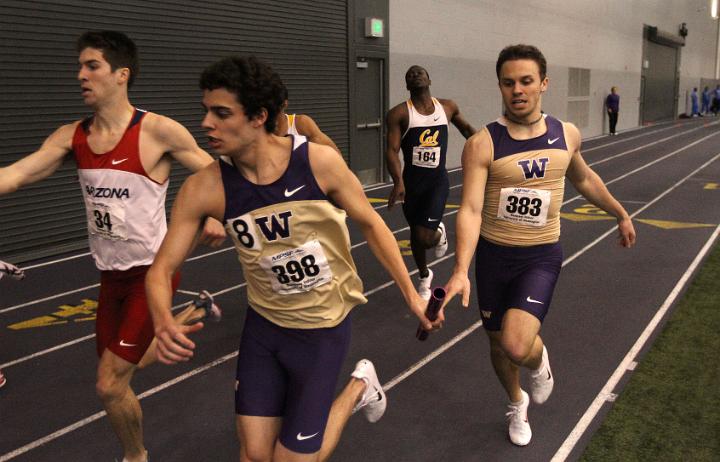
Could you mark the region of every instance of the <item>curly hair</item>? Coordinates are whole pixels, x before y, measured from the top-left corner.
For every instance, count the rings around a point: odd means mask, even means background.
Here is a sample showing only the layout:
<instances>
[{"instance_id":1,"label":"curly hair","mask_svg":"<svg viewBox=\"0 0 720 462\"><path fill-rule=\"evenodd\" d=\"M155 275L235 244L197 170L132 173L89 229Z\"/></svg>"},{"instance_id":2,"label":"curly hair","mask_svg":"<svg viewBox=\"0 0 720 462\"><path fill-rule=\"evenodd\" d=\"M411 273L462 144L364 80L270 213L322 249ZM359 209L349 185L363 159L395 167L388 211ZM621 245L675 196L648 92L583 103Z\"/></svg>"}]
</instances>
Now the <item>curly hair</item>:
<instances>
[{"instance_id":1,"label":"curly hair","mask_svg":"<svg viewBox=\"0 0 720 462\"><path fill-rule=\"evenodd\" d=\"M536 46L522 44L506 46L499 54L496 64L496 74L499 80L502 65L507 61L526 59L535 61L538 66L541 79L545 79L547 71L547 63L545 58L541 51Z\"/></svg>"},{"instance_id":2,"label":"curly hair","mask_svg":"<svg viewBox=\"0 0 720 462\"><path fill-rule=\"evenodd\" d=\"M76 47L78 54L87 48L93 48L102 51L103 57L110 65L112 71L124 67L128 68L130 72L128 83L128 88L130 88L139 72L139 56L137 48L135 44L128 36L121 32L115 31L87 31L80 36L77 41Z\"/></svg>"},{"instance_id":3,"label":"curly hair","mask_svg":"<svg viewBox=\"0 0 720 462\"><path fill-rule=\"evenodd\" d=\"M287 90L278 74L267 64L253 56L248 57L230 56L208 66L203 72L200 78L199 85L202 90L213 90L223 88L235 94L237 100L242 106L247 117L251 119L261 115L264 108L267 112L267 118L264 124L265 129L269 134L275 130L276 120L287 94Z\"/></svg>"}]
</instances>

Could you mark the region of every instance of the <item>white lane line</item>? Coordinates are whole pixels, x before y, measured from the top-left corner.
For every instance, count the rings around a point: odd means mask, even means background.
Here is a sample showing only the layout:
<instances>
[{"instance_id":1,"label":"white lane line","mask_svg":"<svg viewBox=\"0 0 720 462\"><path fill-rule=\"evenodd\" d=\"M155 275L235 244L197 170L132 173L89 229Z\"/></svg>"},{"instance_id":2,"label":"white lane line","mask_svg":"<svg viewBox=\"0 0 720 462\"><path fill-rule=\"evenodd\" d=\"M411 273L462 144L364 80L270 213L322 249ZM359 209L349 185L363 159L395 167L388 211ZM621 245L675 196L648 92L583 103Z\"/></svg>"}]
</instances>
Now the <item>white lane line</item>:
<instances>
[{"instance_id":1,"label":"white lane line","mask_svg":"<svg viewBox=\"0 0 720 462\"><path fill-rule=\"evenodd\" d=\"M652 146L669 140L694 131L700 130L706 127L697 127L667 137L650 143L642 146L631 149L609 157L588 164L589 166L593 166L601 164L624 156ZM715 133L700 139L702 140L710 137L715 135ZM713 122L713 125L720 123L720 122ZM686 147L692 146L694 144L687 145ZM580 152L586 152L585 150Z\"/></svg>"},{"instance_id":2,"label":"white lane line","mask_svg":"<svg viewBox=\"0 0 720 462\"><path fill-rule=\"evenodd\" d=\"M462 340L482 325L482 320L476 322L456 336L428 355L423 358L401 373L383 385L383 390L388 391L443 353Z\"/></svg>"},{"instance_id":3,"label":"white lane line","mask_svg":"<svg viewBox=\"0 0 720 462\"><path fill-rule=\"evenodd\" d=\"M0 309L0 314L12 311L21 308L44 302L50 300L79 292L88 290L99 287L99 283L95 284L68 291L43 298L12 306L6 308Z\"/></svg>"},{"instance_id":4,"label":"white lane line","mask_svg":"<svg viewBox=\"0 0 720 462\"><path fill-rule=\"evenodd\" d=\"M632 137L625 138L586 149L583 149L582 152L588 152L635 139L661 131L665 130L665 128L659 128L661 129L648 131ZM74 255L64 258L41 263L21 268L25 271L71 260L91 255L89 251L81 254ZM364 187L365 192L369 192L393 186L393 183L385 182ZM230 250L233 247L229 247L211 253L197 256L191 258L185 261L190 261ZM641 130L659 127L668 123L662 123L646 127L642 126L634 128L630 130ZM457 167L446 170L450 173L461 171L463 167ZM720 123L720 121L702 125L705 127ZM679 134L683 134L696 129L692 129ZM591 137L588 141L592 139Z\"/></svg>"},{"instance_id":5,"label":"white lane line","mask_svg":"<svg viewBox=\"0 0 720 462\"><path fill-rule=\"evenodd\" d=\"M680 294L694 272L713 245L720 232L720 224L715 230L673 289L640 336L583 415L551 460L551 462L562 462L566 460L601 408L606 400L606 396L610 395L628 368L630 369L637 356L664 316Z\"/></svg>"},{"instance_id":6,"label":"white lane line","mask_svg":"<svg viewBox=\"0 0 720 462\"><path fill-rule=\"evenodd\" d=\"M0 365L0 369L6 369L17 364L39 357L44 355L73 345L90 339L95 338L95 334L89 334L89 335L75 339L65 343L57 345L53 347L28 355Z\"/></svg>"},{"instance_id":7,"label":"white lane line","mask_svg":"<svg viewBox=\"0 0 720 462\"><path fill-rule=\"evenodd\" d=\"M387 385L389 390L444 352L466 337L480 326L482 322L477 322L468 328L412 366L391 380ZM31 450L68 433L84 426L104 416L104 411L84 419L4 455L0 457L0 462L4 462ZM141 394L137 398L142 399L183 381L201 372L224 362L235 356L238 352L233 352L175 378ZM720 226L717 227L712 239L708 241L703 249L705 253L720 231ZM381 288L389 287L392 283L386 283L365 293L369 295L376 292ZM433 265L452 257L453 253L431 263ZM592 246L587 246L571 258L577 258L579 254L587 251ZM701 258L696 257L692 265L697 266ZM679 293L680 289L676 286L675 292ZM603 395L603 401L608 395L607 393ZM600 241L596 239L593 245ZM713 160L720 156L719 153Z\"/></svg>"},{"instance_id":8,"label":"white lane line","mask_svg":"<svg viewBox=\"0 0 720 462\"><path fill-rule=\"evenodd\" d=\"M0 309L0 314L13 311L25 307L62 297L68 295L88 290L99 287L99 283L48 296L43 298L30 301ZM193 261L205 258L229 251L235 248L231 246L225 248L188 258L185 262ZM25 270L46 265L44 264L22 268ZM381 206L373 207L377 210L386 207L386 204ZM57 260L56 262L64 261L69 259ZM183 293L182 291L178 290L178 292ZM86 256L90 254L82 254ZM52 263L51 261L46 264Z\"/></svg>"},{"instance_id":9,"label":"white lane line","mask_svg":"<svg viewBox=\"0 0 720 462\"><path fill-rule=\"evenodd\" d=\"M100 411L46 436L5 454L0 457L0 462L5 462L56 439L106 416L106 411ZM193 370L179 376L171 380L138 395L138 399L142 399L146 397L151 396L167 388L183 381L191 377L223 363L237 356L237 351L224 356Z\"/></svg>"},{"instance_id":10,"label":"white lane line","mask_svg":"<svg viewBox=\"0 0 720 462\"><path fill-rule=\"evenodd\" d=\"M648 203L631 214L630 217L633 218L648 208L675 189L690 178L720 157L720 152L714 156L714 157L707 161L699 167L654 198ZM593 246L612 233L616 231L616 226L608 230L582 249L567 259L563 263L563 267L567 264L571 262L583 253L587 249Z\"/></svg>"},{"instance_id":11,"label":"white lane line","mask_svg":"<svg viewBox=\"0 0 720 462\"><path fill-rule=\"evenodd\" d=\"M653 165L679 153L707 139L720 134L720 131L706 136L670 153L624 174L609 181L605 182L606 186L626 178ZM564 205L584 197L579 194L569 199L564 201L562 205Z\"/></svg>"}]
</instances>

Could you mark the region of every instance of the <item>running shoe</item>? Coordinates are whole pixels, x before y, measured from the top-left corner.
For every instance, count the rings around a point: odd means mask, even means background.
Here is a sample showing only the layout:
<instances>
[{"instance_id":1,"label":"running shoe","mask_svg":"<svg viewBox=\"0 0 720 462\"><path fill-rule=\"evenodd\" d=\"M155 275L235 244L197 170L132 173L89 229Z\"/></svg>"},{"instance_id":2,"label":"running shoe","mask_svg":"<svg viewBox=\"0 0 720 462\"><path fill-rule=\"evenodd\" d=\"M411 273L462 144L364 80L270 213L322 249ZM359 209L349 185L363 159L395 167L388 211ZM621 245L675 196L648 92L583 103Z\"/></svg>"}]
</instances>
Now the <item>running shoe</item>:
<instances>
[{"instance_id":1,"label":"running shoe","mask_svg":"<svg viewBox=\"0 0 720 462\"><path fill-rule=\"evenodd\" d=\"M420 277L418 286L417 290L419 295L425 300L430 300L432 291L431 289L431 285L433 278L433 274L432 270L428 269L428 276L424 278Z\"/></svg>"},{"instance_id":2,"label":"running shoe","mask_svg":"<svg viewBox=\"0 0 720 462\"><path fill-rule=\"evenodd\" d=\"M547 349L543 345L542 359L542 363L540 367L537 371L533 371L530 376L530 392L533 402L537 404L542 404L547 400L552 392L554 384L554 380L550 366Z\"/></svg>"},{"instance_id":3,"label":"running shoe","mask_svg":"<svg viewBox=\"0 0 720 462\"><path fill-rule=\"evenodd\" d=\"M441 222L438 227L438 231L440 231L440 238L434 249L434 253L436 258L440 258L440 257L444 256L448 249L448 241L446 232L444 224Z\"/></svg>"},{"instance_id":4,"label":"running shoe","mask_svg":"<svg viewBox=\"0 0 720 462\"><path fill-rule=\"evenodd\" d=\"M1 370L0 372L0 388L1 388L7 383L7 379L6 378L2 372Z\"/></svg>"},{"instance_id":5,"label":"running shoe","mask_svg":"<svg viewBox=\"0 0 720 462\"><path fill-rule=\"evenodd\" d=\"M0 261L0 280L5 274L17 280L21 280L24 279L25 275L24 271L13 265L4 261Z\"/></svg>"},{"instance_id":6,"label":"running shoe","mask_svg":"<svg viewBox=\"0 0 720 462\"><path fill-rule=\"evenodd\" d=\"M530 402L528 394L523 390L521 390L522 396L522 401L518 404L508 403L508 411L506 415L509 425L509 436L512 443L519 446L524 446L530 443L532 433L527 416L527 411Z\"/></svg>"},{"instance_id":7,"label":"running shoe","mask_svg":"<svg viewBox=\"0 0 720 462\"><path fill-rule=\"evenodd\" d=\"M205 310L205 315L201 317L193 318L188 322L191 324L201 321L205 321L206 320L214 322L219 322L222 317L222 312L218 305L215 304L213 297L207 290L202 290L199 294L197 298L190 302L190 305L194 305L195 308L199 309L201 308Z\"/></svg>"},{"instance_id":8,"label":"running shoe","mask_svg":"<svg viewBox=\"0 0 720 462\"><path fill-rule=\"evenodd\" d=\"M387 406L387 398L378 379L374 366L370 360L362 359L356 364L356 368L350 376L362 380L366 383L366 388L361 398L352 411L354 413L361 409L369 422L373 423L378 421L383 415Z\"/></svg>"}]
</instances>

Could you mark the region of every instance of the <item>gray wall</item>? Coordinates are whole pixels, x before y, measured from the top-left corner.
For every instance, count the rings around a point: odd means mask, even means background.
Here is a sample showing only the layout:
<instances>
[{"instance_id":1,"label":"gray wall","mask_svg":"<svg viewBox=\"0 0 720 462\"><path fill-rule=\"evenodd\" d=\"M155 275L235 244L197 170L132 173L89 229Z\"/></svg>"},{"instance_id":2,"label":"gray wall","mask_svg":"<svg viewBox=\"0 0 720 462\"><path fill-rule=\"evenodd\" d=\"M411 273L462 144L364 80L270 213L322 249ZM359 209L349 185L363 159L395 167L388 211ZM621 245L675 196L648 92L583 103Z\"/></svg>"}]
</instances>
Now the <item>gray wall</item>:
<instances>
[{"instance_id":1,"label":"gray wall","mask_svg":"<svg viewBox=\"0 0 720 462\"><path fill-rule=\"evenodd\" d=\"M391 0L390 5L390 106L407 98L403 75L409 64L420 64L427 68L432 78L432 95L456 100L467 118L478 128L498 117L502 108L494 68L498 52L508 44L529 43L540 47L548 61L549 89L544 98L543 109L559 118L568 120L569 68L590 69L588 124L580 129L585 137L597 136L607 131L603 102L612 85L618 86L621 97L621 111L617 128L622 131L639 125L640 80L642 61L643 28L646 23L677 36L680 23L685 22L689 31L681 56L679 112L684 112L684 89L700 84L701 78L714 78L718 23L709 16L708 1L702 0L526 0ZM458 166L464 139L452 128L448 166Z\"/></svg>"}]
</instances>

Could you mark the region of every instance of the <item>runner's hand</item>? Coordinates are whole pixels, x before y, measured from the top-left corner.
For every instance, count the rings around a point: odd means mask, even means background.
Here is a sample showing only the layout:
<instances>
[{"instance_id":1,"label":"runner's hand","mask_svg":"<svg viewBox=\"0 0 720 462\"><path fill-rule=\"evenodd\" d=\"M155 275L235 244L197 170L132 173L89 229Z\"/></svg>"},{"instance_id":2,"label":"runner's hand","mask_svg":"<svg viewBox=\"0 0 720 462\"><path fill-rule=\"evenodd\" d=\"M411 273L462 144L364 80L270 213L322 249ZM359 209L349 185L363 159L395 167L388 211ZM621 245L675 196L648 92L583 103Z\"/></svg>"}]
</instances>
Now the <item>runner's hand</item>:
<instances>
[{"instance_id":1,"label":"runner's hand","mask_svg":"<svg viewBox=\"0 0 720 462\"><path fill-rule=\"evenodd\" d=\"M396 203L404 201L405 195L405 190L403 182L400 181L394 185L389 196L388 201L388 209L392 209Z\"/></svg>"},{"instance_id":2,"label":"runner's hand","mask_svg":"<svg viewBox=\"0 0 720 462\"><path fill-rule=\"evenodd\" d=\"M464 308L468 308L471 289L470 281L466 273L458 272L454 272L445 287L446 295L442 309L448 304L453 297L459 293L462 293L462 305Z\"/></svg>"},{"instance_id":3,"label":"runner's hand","mask_svg":"<svg viewBox=\"0 0 720 462\"><path fill-rule=\"evenodd\" d=\"M430 321L425 315L428 302L421 297L415 290L412 296L412 301L409 306L411 310L419 320L424 330L430 332L437 330L443 327L444 319L444 312L441 308L435 321Z\"/></svg>"},{"instance_id":4,"label":"runner's hand","mask_svg":"<svg viewBox=\"0 0 720 462\"><path fill-rule=\"evenodd\" d=\"M170 322L155 327L155 335L157 339L157 356L159 361L165 364L174 364L187 361L193 357L193 351L196 344L189 339L188 334L198 331L203 328L203 323L199 322L188 326L177 323L173 318Z\"/></svg>"},{"instance_id":5,"label":"runner's hand","mask_svg":"<svg viewBox=\"0 0 720 462\"><path fill-rule=\"evenodd\" d=\"M618 221L618 241L621 246L627 248L631 248L635 244L636 238L636 233L630 217L626 218Z\"/></svg>"},{"instance_id":6,"label":"runner's hand","mask_svg":"<svg viewBox=\"0 0 720 462\"><path fill-rule=\"evenodd\" d=\"M226 233L222 223L215 219L208 216L205 221L199 241L202 244L215 248L219 247L224 241L226 237Z\"/></svg>"},{"instance_id":7,"label":"runner's hand","mask_svg":"<svg viewBox=\"0 0 720 462\"><path fill-rule=\"evenodd\" d=\"M25 275L24 271L13 265L4 261L0 261L0 280L5 274L13 278L13 279L20 280L24 279Z\"/></svg>"}]
</instances>

